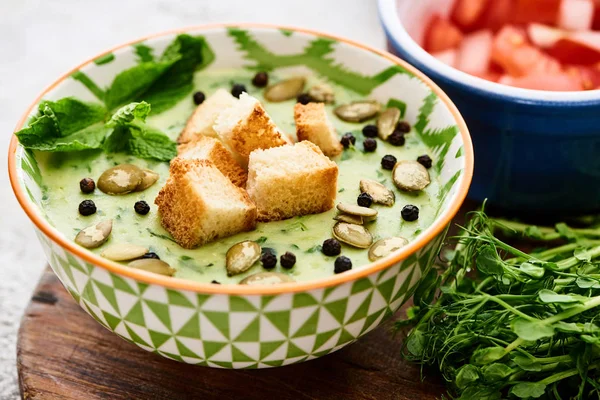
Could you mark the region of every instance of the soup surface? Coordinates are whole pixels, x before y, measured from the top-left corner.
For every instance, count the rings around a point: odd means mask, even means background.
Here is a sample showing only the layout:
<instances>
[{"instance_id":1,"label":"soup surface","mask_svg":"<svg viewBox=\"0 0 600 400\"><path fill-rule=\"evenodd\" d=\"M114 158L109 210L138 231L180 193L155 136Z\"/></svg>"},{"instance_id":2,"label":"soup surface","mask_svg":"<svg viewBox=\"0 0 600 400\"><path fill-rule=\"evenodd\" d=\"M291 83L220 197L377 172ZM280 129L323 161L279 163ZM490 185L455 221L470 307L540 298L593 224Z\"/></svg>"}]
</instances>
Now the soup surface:
<instances>
[{"instance_id":1,"label":"soup surface","mask_svg":"<svg viewBox=\"0 0 600 400\"><path fill-rule=\"evenodd\" d=\"M239 234L190 250L182 249L162 227L154 199L168 178L169 163L146 160L123 154L109 154L97 151L67 153L35 153L43 176L43 208L50 222L69 239L73 239L80 230L104 219L113 219L113 229L109 242L92 251L98 254L111 243L130 243L146 246L176 270L175 277L209 283L214 280L224 284L236 284L249 275L263 271L260 261L244 274L228 277L225 268L225 254L232 245L244 240L255 240L262 246L274 249L279 256L289 250L296 255L296 265L288 271L278 265L273 271L289 274L295 281L305 281L334 275L334 257L324 256L319 246L332 235L333 219L338 212L334 209L321 214L298 217L282 221L258 224L256 230ZM431 153L414 132L407 134L405 146L397 147L378 139L377 151L370 153L363 152L362 142L364 137L361 131L366 124L374 124L375 120L357 124L342 121L333 114L334 105L327 105L327 111L340 136L346 132L353 132L357 139L355 148L346 149L335 160L339 167L337 202L356 204L361 179L377 180L396 193L396 203L391 207L372 204L378 212L377 220L364 224L375 240L399 235L411 240L432 224L438 210L440 188L436 172L430 168L431 184L422 191L413 193L399 191L393 184L390 171L381 168L381 158L388 153L400 160L416 160L418 156ZM251 95L259 99L269 114L283 131L295 135L293 112L294 100L278 103L266 102L262 96L263 90L252 86L251 81L254 73L243 69L202 71L195 74L194 86L208 96L220 88L230 89L233 83L243 83ZM95 180L108 168L121 163L130 163L160 173L160 180L146 191L112 197L97 190L90 194L80 192L79 181L89 176ZM190 96L168 111L148 118L148 123L164 131L173 139L177 138L195 107ZM355 248L342 244L342 255L351 258L354 270L369 263L368 250ZM328 82L334 88L337 105L365 98L344 87ZM413 222L403 221L400 210L407 204L416 205L420 210L419 219ZM85 199L94 200L98 212L88 217L78 214L78 204ZM144 200L151 205L151 212L143 217L133 210L137 200ZM327 81L317 75L308 76L307 87ZM273 83L287 77L283 75L270 74Z\"/></svg>"}]
</instances>

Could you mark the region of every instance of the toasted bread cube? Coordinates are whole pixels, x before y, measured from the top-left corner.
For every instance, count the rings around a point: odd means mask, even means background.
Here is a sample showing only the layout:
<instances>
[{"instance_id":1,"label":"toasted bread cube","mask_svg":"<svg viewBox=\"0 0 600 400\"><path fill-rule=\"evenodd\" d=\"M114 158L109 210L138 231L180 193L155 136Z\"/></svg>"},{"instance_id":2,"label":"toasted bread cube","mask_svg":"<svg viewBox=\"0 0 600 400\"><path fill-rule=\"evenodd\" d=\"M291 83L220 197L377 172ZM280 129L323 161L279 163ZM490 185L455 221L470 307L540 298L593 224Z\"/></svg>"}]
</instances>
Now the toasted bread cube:
<instances>
[{"instance_id":1,"label":"toasted bread cube","mask_svg":"<svg viewBox=\"0 0 600 400\"><path fill-rule=\"evenodd\" d=\"M244 167L246 166L251 152L257 149L266 149L280 146L290 143L290 139L280 131L258 100L246 93L242 93L237 103L233 106L223 110L219 115L214 126L215 130L223 142L234 152L241 158Z\"/></svg>"},{"instance_id":2,"label":"toasted bread cube","mask_svg":"<svg viewBox=\"0 0 600 400\"><path fill-rule=\"evenodd\" d=\"M297 102L294 108L294 115L297 132L297 136L299 141L307 140L317 145L327 157L332 157L339 155L343 149L335 129L328 117L325 110L325 105L322 103L311 103L304 105Z\"/></svg>"},{"instance_id":3,"label":"toasted bread cube","mask_svg":"<svg viewBox=\"0 0 600 400\"><path fill-rule=\"evenodd\" d=\"M193 140L201 135L217 137L213 127L218 115L222 110L232 106L237 102L236 98L230 94L227 90L219 89L213 95L209 97L201 104L197 108L188 120L184 129L178 139L178 143L185 143Z\"/></svg>"},{"instance_id":4,"label":"toasted bread cube","mask_svg":"<svg viewBox=\"0 0 600 400\"><path fill-rule=\"evenodd\" d=\"M174 238L179 245L185 248L191 249L217 239L229 236L240 232L254 229L256 225L257 209L250 199L246 191L236 186L215 167L209 160L193 160L176 158L171 162L169 179L156 198L155 202L158 206L162 225Z\"/></svg>"},{"instance_id":5,"label":"toasted bread cube","mask_svg":"<svg viewBox=\"0 0 600 400\"><path fill-rule=\"evenodd\" d=\"M230 179L235 185L245 189L247 178L247 173L238 163L230 152L220 141L214 138L206 136L200 136L192 141L178 146L178 157L185 159L195 159L211 161L220 171L224 175Z\"/></svg>"},{"instance_id":6,"label":"toasted bread cube","mask_svg":"<svg viewBox=\"0 0 600 400\"><path fill-rule=\"evenodd\" d=\"M323 154L321 150L314 144L307 141L269 149L253 151L250 156L247 189L248 193L258 209L258 221L275 221L303 215L321 213L333 208L337 192L338 166Z\"/></svg>"}]
</instances>

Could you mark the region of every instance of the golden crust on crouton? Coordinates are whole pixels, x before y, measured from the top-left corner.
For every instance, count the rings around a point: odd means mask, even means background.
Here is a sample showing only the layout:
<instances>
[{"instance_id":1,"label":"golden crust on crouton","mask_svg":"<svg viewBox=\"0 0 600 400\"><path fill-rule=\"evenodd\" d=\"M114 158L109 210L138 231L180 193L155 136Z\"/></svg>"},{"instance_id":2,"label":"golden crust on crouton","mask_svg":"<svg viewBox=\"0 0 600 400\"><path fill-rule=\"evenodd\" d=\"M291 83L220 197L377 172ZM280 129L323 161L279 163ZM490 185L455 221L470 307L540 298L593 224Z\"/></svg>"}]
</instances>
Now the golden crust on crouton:
<instances>
[{"instance_id":1,"label":"golden crust on crouton","mask_svg":"<svg viewBox=\"0 0 600 400\"><path fill-rule=\"evenodd\" d=\"M231 150L239 155L243 164L247 165L249 157L251 152L257 149L266 149L281 146L292 142L285 134L281 132L260 103L254 98L243 92L239 100L234 106L227 109L220 113L214 128L223 141Z\"/></svg>"},{"instance_id":2,"label":"golden crust on crouton","mask_svg":"<svg viewBox=\"0 0 600 400\"><path fill-rule=\"evenodd\" d=\"M220 112L224 109L234 105L237 99L224 89L219 89L211 96L206 99L203 103L198 106L188 120L184 129L178 138L178 143L184 143L195 140L199 136L203 135L217 137L217 135L213 128L213 126Z\"/></svg>"},{"instance_id":3,"label":"golden crust on crouton","mask_svg":"<svg viewBox=\"0 0 600 400\"><path fill-rule=\"evenodd\" d=\"M227 178L209 160L193 160L176 158L171 162L169 179L154 201L158 206L162 225L174 238L180 246L190 249L204 244L219 238L226 237L240 232L254 229L256 224L257 210L246 192L235 185Z\"/></svg>"},{"instance_id":4,"label":"golden crust on crouton","mask_svg":"<svg viewBox=\"0 0 600 400\"><path fill-rule=\"evenodd\" d=\"M326 156L331 157L337 156L342 152L343 148L337 135L335 129L329 120L323 103L311 103L304 105L297 102L294 108L294 115L297 132L298 141L308 140L317 145L323 152Z\"/></svg>"},{"instance_id":5,"label":"golden crust on crouton","mask_svg":"<svg viewBox=\"0 0 600 400\"><path fill-rule=\"evenodd\" d=\"M217 168L237 186L245 188L247 177L247 173L238 163L230 152L220 141L214 138L205 136L199 136L192 141L179 145L177 149L179 158L190 159L198 159L211 161Z\"/></svg>"},{"instance_id":6,"label":"golden crust on crouton","mask_svg":"<svg viewBox=\"0 0 600 400\"><path fill-rule=\"evenodd\" d=\"M250 197L257 207L259 221L272 221L286 219L291 217L324 212L334 207L337 191L338 166L323 154L321 150L314 144L308 141L264 150L255 150L250 156L247 189Z\"/></svg>"}]
</instances>

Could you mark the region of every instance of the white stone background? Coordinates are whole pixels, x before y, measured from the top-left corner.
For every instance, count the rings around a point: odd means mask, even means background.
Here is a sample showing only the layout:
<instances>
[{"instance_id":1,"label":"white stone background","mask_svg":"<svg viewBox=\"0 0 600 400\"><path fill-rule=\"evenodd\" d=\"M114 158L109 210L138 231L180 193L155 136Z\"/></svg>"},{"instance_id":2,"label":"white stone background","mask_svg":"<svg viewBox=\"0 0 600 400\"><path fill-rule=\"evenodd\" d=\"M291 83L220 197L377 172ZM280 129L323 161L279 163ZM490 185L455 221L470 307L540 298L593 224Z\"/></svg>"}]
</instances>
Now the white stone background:
<instances>
[{"instance_id":1,"label":"white stone background","mask_svg":"<svg viewBox=\"0 0 600 400\"><path fill-rule=\"evenodd\" d=\"M9 184L6 168L8 143L18 119L37 94L59 76L74 66L108 48L139 37L169 29L214 22L262 22L310 28L339 35L380 48L384 48L385 40L377 18L376 0L120 0L0 0L0 170L0 299L0 399L19 399L16 369L16 336L21 316L45 264L44 258L28 219L15 200Z\"/></svg>"}]
</instances>

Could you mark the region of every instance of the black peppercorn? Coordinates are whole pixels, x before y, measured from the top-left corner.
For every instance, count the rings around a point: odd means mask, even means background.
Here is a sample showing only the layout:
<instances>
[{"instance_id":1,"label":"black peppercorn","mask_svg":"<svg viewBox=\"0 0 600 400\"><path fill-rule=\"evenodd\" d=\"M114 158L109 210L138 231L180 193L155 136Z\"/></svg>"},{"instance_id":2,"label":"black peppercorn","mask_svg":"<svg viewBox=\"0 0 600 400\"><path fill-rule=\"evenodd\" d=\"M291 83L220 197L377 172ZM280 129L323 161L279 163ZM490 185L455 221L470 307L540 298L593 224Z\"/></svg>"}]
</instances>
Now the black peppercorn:
<instances>
[{"instance_id":1,"label":"black peppercorn","mask_svg":"<svg viewBox=\"0 0 600 400\"><path fill-rule=\"evenodd\" d=\"M86 193L92 193L95 189L95 183L93 179L91 178L85 178L80 181L80 188L81 192Z\"/></svg>"},{"instance_id":2,"label":"black peppercorn","mask_svg":"<svg viewBox=\"0 0 600 400\"><path fill-rule=\"evenodd\" d=\"M84 216L88 216L94 214L97 210L95 203L91 200L83 200L79 205L78 210L79 208L79 213Z\"/></svg>"},{"instance_id":3,"label":"black peppercorn","mask_svg":"<svg viewBox=\"0 0 600 400\"><path fill-rule=\"evenodd\" d=\"M268 270L275 268L275 267L277 263L277 258L273 252L269 250L264 250L261 256L261 262L264 268Z\"/></svg>"},{"instance_id":4,"label":"black peppercorn","mask_svg":"<svg viewBox=\"0 0 600 400\"><path fill-rule=\"evenodd\" d=\"M367 207L367 208L371 206L373 202L373 200L372 196L367 193L362 193L358 196L357 200L357 204L362 207Z\"/></svg>"},{"instance_id":5,"label":"black peppercorn","mask_svg":"<svg viewBox=\"0 0 600 400\"><path fill-rule=\"evenodd\" d=\"M340 141L344 148L347 148L351 146L349 145L353 145L356 143L356 139L354 135L352 133L348 132L343 135Z\"/></svg>"},{"instance_id":6,"label":"black peppercorn","mask_svg":"<svg viewBox=\"0 0 600 400\"><path fill-rule=\"evenodd\" d=\"M339 256L335 261L334 266L334 272L337 274L345 272L351 269L352 269L352 264L351 260L347 257L343 256Z\"/></svg>"},{"instance_id":7,"label":"black peppercorn","mask_svg":"<svg viewBox=\"0 0 600 400\"><path fill-rule=\"evenodd\" d=\"M341 252L341 245L338 240L334 239L335 238L332 238L325 240L322 245L322 252L327 256L335 256L340 254Z\"/></svg>"},{"instance_id":8,"label":"black peppercorn","mask_svg":"<svg viewBox=\"0 0 600 400\"><path fill-rule=\"evenodd\" d=\"M259 88L265 87L268 83L268 74L265 72L258 72L254 77L252 80L252 84L257 87L261 87Z\"/></svg>"},{"instance_id":9,"label":"black peppercorn","mask_svg":"<svg viewBox=\"0 0 600 400\"><path fill-rule=\"evenodd\" d=\"M417 206L411 205L405 205L401 211L402 218L406 221L411 222L417 220L419 216L419 209Z\"/></svg>"},{"instance_id":10,"label":"black peppercorn","mask_svg":"<svg viewBox=\"0 0 600 400\"><path fill-rule=\"evenodd\" d=\"M282 267L286 269L290 269L293 268L296 262L296 257L293 253L289 252L284 253L280 258L280 263Z\"/></svg>"},{"instance_id":11,"label":"black peppercorn","mask_svg":"<svg viewBox=\"0 0 600 400\"><path fill-rule=\"evenodd\" d=\"M134 208L135 212L141 215L145 215L149 213L150 209L150 207L146 201L140 200L142 201L137 201L134 206Z\"/></svg>"},{"instance_id":12,"label":"black peppercorn","mask_svg":"<svg viewBox=\"0 0 600 400\"><path fill-rule=\"evenodd\" d=\"M389 170L393 170L394 167L397 161L396 157L392 155L386 155L382 158L381 163L381 165L383 169Z\"/></svg>"},{"instance_id":13,"label":"black peppercorn","mask_svg":"<svg viewBox=\"0 0 600 400\"><path fill-rule=\"evenodd\" d=\"M376 150L377 146L377 142L375 139L371 138L368 138L363 141L364 152L373 152Z\"/></svg>"},{"instance_id":14,"label":"black peppercorn","mask_svg":"<svg viewBox=\"0 0 600 400\"><path fill-rule=\"evenodd\" d=\"M241 84L233 84L231 91L231 94L238 99L243 92L247 92L247 90L245 86Z\"/></svg>"},{"instance_id":15,"label":"black peppercorn","mask_svg":"<svg viewBox=\"0 0 600 400\"><path fill-rule=\"evenodd\" d=\"M398 130L395 130L388 138L388 142L393 145L396 146L403 146L405 143L405 138L403 133Z\"/></svg>"},{"instance_id":16,"label":"black peppercorn","mask_svg":"<svg viewBox=\"0 0 600 400\"><path fill-rule=\"evenodd\" d=\"M428 169L431 168L432 164L432 160L429 155L422 155L417 158L417 162L418 162L426 168Z\"/></svg>"},{"instance_id":17,"label":"black peppercorn","mask_svg":"<svg viewBox=\"0 0 600 400\"><path fill-rule=\"evenodd\" d=\"M140 258L145 259L160 259L160 258L156 253L152 252L149 252L145 254Z\"/></svg>"},{"instance_id":18,"label":"black peppercorn","mask_svg":"<svg viewBox=\"0 0 600 400\"><path fill-rule=\"evenodd\" d=\"M378 136L378 127L375 125L366 125L362 130L364 136L367 137L374 138Z\"/></svg>"},{"instance_id":19,"label":"black peppercorn","mask_svg":"<svg viewBox=\"0 0 600 400\"><path fill-rule=\"evenodd\" d=\"M411 130L411 126L408 122L404 121L401 121L397 124L396 129L397 130L403 133L409 133Z\"/></svg>"},{"instance_id":20,"label":"black peppercorn","mask_svg":"<svg viewBox=\"0 0 600 400\"><path fill-rule=\"evenodd\" d=\"M220 282L216 280L212 280L211 282L212 284L216 284L220 285L221 283Z\"/></svg>"},{"instance_id":21,"label":"black peppercorn","mask_svg":"<svg viewBox=\"0 0 600 400\"><path fill-rule=\"evenodd\" d=\"M307 93L303 93L297 96L297 102L301 104L305 105L311 102L312 99L311 98Z\"/></svg>"},{"instance_id":22,"label":"black peppercorn","mask_svg":"<svg viewBox=\"0 0 600 400\"><path fill-rule=\"evenodd\" d=\"M200 91L193 93L193 100L196 105L200 105L201 104L205 101L206 97L204 93Z\"/></svg>"}]
</instances>

